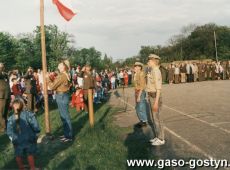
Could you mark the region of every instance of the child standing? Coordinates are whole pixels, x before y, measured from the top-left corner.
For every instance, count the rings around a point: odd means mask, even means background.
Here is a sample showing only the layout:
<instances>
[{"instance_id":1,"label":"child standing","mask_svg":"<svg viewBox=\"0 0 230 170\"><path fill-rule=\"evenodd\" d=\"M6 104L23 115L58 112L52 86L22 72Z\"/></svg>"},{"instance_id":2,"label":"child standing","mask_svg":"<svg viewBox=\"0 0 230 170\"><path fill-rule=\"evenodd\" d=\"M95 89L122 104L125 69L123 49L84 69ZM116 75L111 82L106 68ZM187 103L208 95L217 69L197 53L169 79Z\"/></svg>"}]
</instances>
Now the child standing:
<instances>
[{"instance_id":1,"label":"child standing","mask_svg":"<svg viewBox=\"0 0 230 170\"><path fill-rule=\"evenodd\" d=\"M96 104L100 104L101 103L102 95L102 87L100 82L97 82L96 84L94 96L94 101Z\"/></svg>"},{"instance_id":2,"label":"child standing","mask_svg":"<svg viewBox=\"0 0 230 170\"><path fill-rule=\"evenodd\" d=\"M16 98L21 97L22 96L22 92L19 85L18 80L15 78L13 78L12 81L13 82L12 89L11 89L13 94L15 97Z\"/></svg>"},{"instance_id":3,"label":"child standing","mask_svg":"<svg viewBox=\"0 0 230 170\"><path fill-rule=\"evenodd\" d=\"M116 90L116 79L115 75L112 75L111 79L111 83L113 91L115 88Z\"/></svg>"},{"instance_id":4,"label":"child standing","mask_svg":"<svg viewBox=\"0 0 230 170\"><path fill-rule=\"evenodd\" d=\"M7 134L12 142L14 147L16 157L16 161L20 170L23 170L24 168L23 162L23 158L22 158L25 152L27 155L27 159L31 170L35 170L35 166L34 155L36 153L37 147L37 136L40 131L40 128L38 123L35 117L35 114L31 112L27 111L24 110L24 102L20 99L15 99L12 104L13 108L14 114L9 118L7 126Z\"/></svg>"},{"instance_id":5,"label":"child standing","mask_svg":"<svg viewBox=\"0 0 230 170\"><path fill-rule=\"evenodd\" d=\"M73 94L72 99L72 106L75 107L76 107L77 112L82 111L80 110L84 110L84 100L83 98L84 94L83 89L81 89L78 85L74 88L76 88L76 92Z\"/></svg>"}]
</instances>

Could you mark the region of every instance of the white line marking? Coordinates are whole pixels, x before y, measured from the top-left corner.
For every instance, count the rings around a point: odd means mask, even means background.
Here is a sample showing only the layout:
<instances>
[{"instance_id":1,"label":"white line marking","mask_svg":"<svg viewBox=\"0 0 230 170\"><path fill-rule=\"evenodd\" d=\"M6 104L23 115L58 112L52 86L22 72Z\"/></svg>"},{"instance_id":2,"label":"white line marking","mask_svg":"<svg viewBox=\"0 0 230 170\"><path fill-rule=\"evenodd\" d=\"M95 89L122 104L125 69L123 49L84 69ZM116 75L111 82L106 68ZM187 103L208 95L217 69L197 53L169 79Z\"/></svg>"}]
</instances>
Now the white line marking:
<instances>
[{"instance_id":1,"label":"white line marking","mask_svg":"<svg viewBox=\"0 0 230 170\"><path fill-rule=\"evenodd\" d=\"M210 155L208 154L204 151L198 147L182 137L173 131L168 128L164 125L165 126L164 129L179 139L188 145L193 149L199 152L205 156L206 157L210 159L212 159L217 160L215 159Z\"/></svg>"},{"instance_id":2,"label":"white line marking","mask_svg":"<svg viewBox=\"0 0 230 170\"><path fill-rule=\"evenodd\" d=\"M163 105L163 107L167 108L176 112L180 114L191 118L201 122L208 125L219 129L220 130L221 130L229 134L230 134L230 130L225 129L216 125L212 123L210 123L201 119L198 118L185 113L185 112L180 111L166 105Z\"/></svg>"},{"instance_id":3,"label":"white line marking","mask_svg":"<svg viewBox=\"0 0 230 170\"><path fill-rule=\"evenodd\" d=\"M215 123L210 123L215 125L226 124L230 124L230 122L219 122Z\"/></svg>"},{"instance_id":4,"label":"white line marking","mask_svg":"<svg viewBox=\"0 0 230 170\"><path fill-rule=\"evenodd\" d=\"M208 154L204 151L198 147L182 137L173 131L168 128L164 125L164 129L174 136L178 138L182 141L188 145L193 149L199 152L206 157L210 159L214 159L213 156L212 156ZM118 99L132 108L134 109L136 108L132 105L124 101L123 99L119 98Z\"/></svg>"},{"instance_id":5,"label":"white line marking","mask_svg":"<svg viewBox=\"0 0 230 170\"><path fill-rule=\"evenodd\" d=\"M204 151L184 138L179 135L173 131L168 128L164 125L164 129L170 133L174 136L181 140L183 142L190 146L191 148L199 152L205 156L206 157L210 159L216 160L218 159L216 159L212 156L208 154ZM165 105L162 106L167 107L170 109L180 113L181 114L185 116L187 116L194 119L198 120L207 124L207 123L211 126L216 127L222 130L223 129L225 132L230 133L228 130L224 129L217 126L211 124L207 122L197 118L190 115L188 115L182 112L169 107ZM132 105L128 103L119 97L118 98L119 100L126 104L130 107L135 110L135 107ZM229 170L229 168L224 167L224 169Z\"/></svg>"},{"instance_id":6,"label":"white line marking","mask_svg":"<svg viewBox=\"0 0 230 170\"><path fill-rule=\"evenodd\" d=\"M180 114L191 118L201 122L208 125L216 128L220 130L225 132L226 133L230 134L230 130L228 130L224 128L217 126L219 124L223 124L221 123L210 123L201 119L198 118L190 115L186 113L175 109L166 105L163 105L163 107L167 108L176 112ZM127 105L129 105L128 102ZM228 123L230 123L229 121Z\"/></svg>"}]
</instances>

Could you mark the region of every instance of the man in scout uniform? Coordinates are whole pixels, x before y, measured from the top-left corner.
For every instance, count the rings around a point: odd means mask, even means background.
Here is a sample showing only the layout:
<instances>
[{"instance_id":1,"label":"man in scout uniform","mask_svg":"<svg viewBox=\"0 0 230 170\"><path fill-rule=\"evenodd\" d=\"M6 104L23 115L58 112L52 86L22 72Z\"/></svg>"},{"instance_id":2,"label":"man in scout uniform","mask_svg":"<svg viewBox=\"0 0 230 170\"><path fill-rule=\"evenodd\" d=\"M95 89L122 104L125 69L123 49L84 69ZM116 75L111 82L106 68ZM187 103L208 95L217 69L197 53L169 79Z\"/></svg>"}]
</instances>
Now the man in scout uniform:
<instances>
[{"instance_id":1,"label":"man in scout uniform","mask_svg":"<svg viewBox=\"0 0 230 170\"><path fill-rule=\"evenodd\" d=\"M211 74L211 64L208 62L206 65L207 75L206 76L206 80L210 80Z\"/></svg>"},{"instance_id":2,"label":"man in scout uniform","mask_svg":"<svg viewBox=\"0 0 230 170\"><path fill-rule=\"evenodd\" d=\"M185 83L186 81L186 66L183 62L180 67L181 81L181 83Z\"/></svg>"},{"instance_id":3,"label":"man in scout uniform","mask_svg":"<svg viewBox=\"0 0 230 170\"><path fill-rule=\"evenodd\" d=\"M146 84L145 74L143 71L143 64L139 62L135 62L134 67L135 73L134 78L135 94L136 108L136 112L138 117L140 121L139 123L135 125L136 127L140 128L144 126L147 126L147 120L146 103L146 94L145 90Z\"/></svg>"},{"instance_id":4,"label":"man in scout uniform","mask_svg":"<svg viewBox=\"0 0 230 170\"><path fill-rule=\"evenodd\" d=\"M37 112L38 111L36 107L36 99L37 93L36 80L33 74L34 71L33 71L32 67L29 67L26 74L23 78L25 79L25 93L27 97L27 109L28 109L33 112Z\"/></svg>"},{"instance_id":5,"label":"man in scout uniform","mask_svg":"<svg viewBox=\"0 0 230 170\"><path fill-rule=\"evenodd\" d=\"M94 90L95 88L95 78L94 78L92 73L91 71L91 67L88 63L85 65L86 66L82 68L82 73L81 71L80 77L84 78L83 79L83 83L84 97L85 111L88 112L88 90L90 89Z\"/></svg>"},{"instance_id":6,"label":"man in scout uniform","mask_svg":"<svg viewBox=\"0 0 230 170\"><path fill-rule=\"evenodd\" d=\"M201 62L199 62L198 67L198 77L199 81L203 81L202 76L202 74L203 66Z\"/></svg>"},{"instance_id":7,"label":"man in scout uniform","mask_svg":"<svg viewBox=\"0 0 230 170\"><path fill-rule=\"evenodd\" d=\"M8 77L6 73L4 73L4 67L3 63L0 63L0 133L5 131L6 128L7 118L8 109L10 101L10 89L8 79Z\"/></svg>"},{"instance_id":8,"label":"man in scout uniform","mask_svg":"<svg viewBox=\"0 0 230 170\"><path fill-rule=\"evenodd\" d=\"M161 96L162 82L162 78L161 73L159 69L159 65L160 57L154 54L150 54L148 60L148 65L151 69L151 70L147 75L147 80L146 91L148 95L148 100L149 100L151 119L152 117L151 123L153 130L155 134L155 138L150 140L150 141L152 144L152 145L156 146L165 144L163 126L160 117L160 110L162 105Z\"/></svg>"}]
</instances>

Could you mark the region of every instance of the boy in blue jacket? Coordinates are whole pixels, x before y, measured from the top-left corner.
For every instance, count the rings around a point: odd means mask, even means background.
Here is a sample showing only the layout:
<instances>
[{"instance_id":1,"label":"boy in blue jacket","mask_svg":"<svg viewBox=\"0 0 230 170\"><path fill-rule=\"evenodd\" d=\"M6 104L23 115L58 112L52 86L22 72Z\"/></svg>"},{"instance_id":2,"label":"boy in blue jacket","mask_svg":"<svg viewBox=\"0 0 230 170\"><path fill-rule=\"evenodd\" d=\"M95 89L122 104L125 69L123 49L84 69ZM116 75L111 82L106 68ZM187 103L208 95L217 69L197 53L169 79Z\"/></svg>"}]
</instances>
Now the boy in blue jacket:
<instances>
[{"instance_id":1,"label":"boy in blue jacket","mask_svg":"<svg viewBox=\"0 0 230 170\"><path fill-rule=\"evenodd\" d=\"M13 143L16 157L16 161L20 170L24 170L23 160L22 156L23 156L25 152L27 155L27 159L31 170L35 170L35 166L34 155L36 153L37 147L37 136L40 131L40 128L38 122L35 117L35 114L31 112L24 110L24 102L20 99L15 99L12 104L14 113L8 120L7 129L7 134L12 142Z\"/></svg>"}]
</instances>

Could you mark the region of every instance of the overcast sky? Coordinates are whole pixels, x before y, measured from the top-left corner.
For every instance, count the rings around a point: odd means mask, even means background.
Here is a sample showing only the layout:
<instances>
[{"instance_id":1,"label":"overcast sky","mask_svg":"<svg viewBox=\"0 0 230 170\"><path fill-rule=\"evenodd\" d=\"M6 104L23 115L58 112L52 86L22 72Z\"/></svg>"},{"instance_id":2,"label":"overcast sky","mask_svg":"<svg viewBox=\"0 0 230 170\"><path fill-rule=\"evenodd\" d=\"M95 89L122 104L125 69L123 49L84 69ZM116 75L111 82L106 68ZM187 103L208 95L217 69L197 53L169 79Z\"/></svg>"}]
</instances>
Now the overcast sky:
<instances>
[{"instance_id":1,"label":"overcast sky","mask_svg":"<svg viewBox=\"0 0 230 170\"><path fill-rule=\"evenodd\" d=\"M98 50L111 56L115 59L130 57L136 55L140 49L140 45L156 45L158 44L165 45L171 36L179 33L182 27L191 23L202 24L213 22L222 25L230 25L230 0L72 0L72 7L78 11L78 15L69 22L66 22L59 14L56 8L52 3L52 0L45 0L45 24L57 24L60 29L74 35L77 47L91 47L93 46ZM6 31L15 35L19 33L32 32L37 24L39 26L39 6L40 0L1 0L0 11L0 31Z\"/></svg>"}]
</instances>

